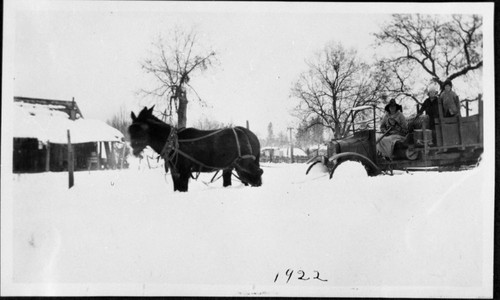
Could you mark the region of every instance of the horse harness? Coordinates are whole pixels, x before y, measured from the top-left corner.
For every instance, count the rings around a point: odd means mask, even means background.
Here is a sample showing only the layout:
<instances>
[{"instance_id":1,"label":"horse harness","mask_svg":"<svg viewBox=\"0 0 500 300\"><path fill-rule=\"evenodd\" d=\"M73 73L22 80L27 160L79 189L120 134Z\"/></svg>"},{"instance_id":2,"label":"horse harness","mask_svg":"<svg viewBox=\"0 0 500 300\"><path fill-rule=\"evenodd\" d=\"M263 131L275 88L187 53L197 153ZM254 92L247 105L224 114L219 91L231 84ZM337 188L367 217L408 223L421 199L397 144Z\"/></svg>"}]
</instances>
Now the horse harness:
<instances>
[{"instance_id":1,"label":"horse harness","mask_svg":"<svg viewBox=\"0 0 500 300\"><path fill-rule=\"evenodd\" d=\"M180 176L175 166L178 158L179 154L190 160L195 163L202 167L219 171L220 170L227 169L233 166L236 166L242 169L238 162L238 161L242 159L246 159L250 158L255 160L257 158L251 154L242 155L240 143L235 128L230 128L233 132L235 136L238 153L238 157L231 163L225 167L218 167L210 166L196 159L180 149L179 143L188 142L192 142L204 139L228 129L221 129L217 131L213 132L201 137L189 139L178 139L177 129L172 126L170 133L160 154L167 162L172 170L172 174L175 176ZM252 149L252 148L247 135L247 140L249 148Z\"/></svg>"}]
</instances>

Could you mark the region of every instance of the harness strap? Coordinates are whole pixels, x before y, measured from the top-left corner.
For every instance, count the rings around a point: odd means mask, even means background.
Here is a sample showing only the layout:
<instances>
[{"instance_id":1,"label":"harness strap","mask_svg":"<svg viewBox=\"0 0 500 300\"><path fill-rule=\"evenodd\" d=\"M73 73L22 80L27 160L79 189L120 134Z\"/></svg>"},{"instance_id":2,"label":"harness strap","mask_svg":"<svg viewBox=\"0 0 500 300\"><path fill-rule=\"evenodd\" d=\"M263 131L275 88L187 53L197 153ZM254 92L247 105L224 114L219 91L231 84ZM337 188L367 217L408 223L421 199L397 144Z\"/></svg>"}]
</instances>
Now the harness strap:
<instances>
[{"instance_id":1,"label":"harness strap","mask_svg":"<svg viewBox=\"0 0 500 300\"><path fill-rule=\"evenodd\" d=\"M200 140L211 136L220 133L222 131L227 130L225 129L220 129L216 131L201 137L188 139L183 139L177 140L180 142L191 142Z\"/></svg>"},{"instance_id":2,"label":"harness strap","mask_svg":"<svg viewBox=\"0 0 500 300\"><path fill-rule=\"evenodd\" d=\"M160 151L160 156L164 158L170 166L173 175L178 175L177 169L175 168L175 164L173 161L175 156L176 158L177 154L177 151L175 150L179 148L178 138L177 137L176 130L173 126L170 131L170 133L161 152ZM173 153L170 155L171 151Z\"/></svg>"},{"instance_id":3,"label":"harness strap","mask_svg":"<svg viewBox=\"0 0 500 300\"><path fill-rule=\"evenodd\" d=\"M232 175L236 177L238 180L243 181L241 179L236 173L232 172Z\"/></svg>"},{"instance_id":4,"label":"harness strap","mask_svg":"<svg viewBox=\"0 0 500 300\"><path fill-rule=\"evenodd\" d=\"M174 127L172 127L170 131L170 133L161 152L160 151L160 156L164 157L168 155L170 151L179 148L177 135L175 131L176 131Z\"/></svg>"},{"instance_id":5,"label":"harness strap","mask_svg":"<svg viewBox=\"0 0 500 300\"><path fill-rule=\"evenodd\" d=\"M217 171L212 178L210 182L212 182L210 183L214 182L214 180L217 175L220 171L221 170L217 170Z\"/></svg>"},{"instance_id":6,"label":"harness strap","mask_svg":"<svg viewBox=\"0 0 500 300\"><path fill-rule=\"evenodd\" d=\"M253 148L250 142L250 140L248 136L245 131L240 128L241 127L236 127L235 129L243 133L243 134L246 138L246 142L247 142L248 149L250 149L250 152L253 153Z\"/></svg>"},{"instance_id":7,"label":"harness strap","mask_svg":"<svg viewBox=\"0 0 500 300\"><path fill-rule=\"evenodd\" d=\"M238 160L242 159L246 159L250 158L255 160L256 158L253 154L241 155L241 148L237 134L235 128L231 128L235 136L237 147L238 153L238 157L230 164L226 167L218 167L210 166L196 159L180 149L179 142L190 142L199 140L219 133L227 129L221 129L217 131L211 133L205 136L191 139L185 139L179 140L177 134L176 130L173 126L170 133L160 154L169 164L172 170L172 174L178 174L173 161L175 157L179 154L183 156L197 164L203 167L208 169L219 170L228 168L233 165L239 166ZM250 146L250 150L252 150L249 142L247 136L247 141Z\"/></svg>"},{"instance_id":8,"label":"harness strap","mask_svg":"<svg viewBox=\"0 0 500 300\"><path fill-rule=\"evenodd\" d=\"M253 150L250 144L249 139L245 132L243 130L236 128L232 128L233 132L235 136L236 141L238 150L238 157L233 161L233 165L234 165L240 168L240 172L242 168L239 164L239 160L243 159L247 159L249 158L255 160L256 160L256 157L255 156L251 154L241 155L241 148L238 137L236 131L236 129L237 129L242 132L246 138L249 148L250 151L253 152ZM237 178L241 180L238 176L235 175Z\"/></svg>"},{"instance_id":9,"label":"harness strap","mask_svg":"<svg viewBox=\"0 0 500 300\"><path fill-rule=\"evenodd\" d=\"M238 152L238 156L233 163L233 164L237 164L237 161L240 159L244 159L251 158L255 160L256 158L255 156L251 154L241 155L241 148L238 137L236 131L237 128L232 128L233 132L235 136ZM247 136L247 140L249 147L249 148L252 152L252 149ZM243 132L245 136L247 135Z\"/></svg>"},{"instance_id":10,"label":"harness strap","mask_svg":"<svg viewBox=\"0 0 500 300\"><path fill-rule=\"evenodd\" d=\"M237 146L238 153L238 157L241 157L241 150L239 140L236 132L234 128L232 128L233 133L234 133Z\"/></svg>"},{"instance_id":11,"label":"harness strap","mask_svg":"<svg viewBox=\"0 0 500 300\"><path fill-rule=\"evenodd\" d=\"M217 170L224 169L224 168L210 166L203 163L198 160L197 160L191 156L179 149L174 150L183 156L194 162L199 165L206 168Z\"/></svg>"}]
</instances>

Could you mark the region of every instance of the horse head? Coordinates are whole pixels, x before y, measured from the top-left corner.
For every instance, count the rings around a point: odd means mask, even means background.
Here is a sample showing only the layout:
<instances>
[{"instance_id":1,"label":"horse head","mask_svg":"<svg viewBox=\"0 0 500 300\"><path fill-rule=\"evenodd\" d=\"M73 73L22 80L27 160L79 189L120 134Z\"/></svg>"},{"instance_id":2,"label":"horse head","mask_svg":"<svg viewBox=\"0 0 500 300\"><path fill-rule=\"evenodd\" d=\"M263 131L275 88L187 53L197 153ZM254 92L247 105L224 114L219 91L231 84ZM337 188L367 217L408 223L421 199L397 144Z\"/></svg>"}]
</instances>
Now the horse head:
<instances>
[{"instance_id":1,"label":"horse head","mask_svg":"<svg viewBox=\"0 0 500 300\"><path fill-rule=\"evenodd\" d=\"M133 111L131 114L132 122L128 129L134 156L139 156L143 149L148 146L151 142L150 122L151 118L154 118L153 113L154 106L149 109L146 107L136 116Z\"/></svg>"},{"instance_id":2,"label":"horse head","mask_svg":"<svg viewBox=\"0 0 500 300\"><path fill-rule=\"evenodd\" d=\"M262 178L263 170L259 166L255 160L255 157L242 157L237 159L234 163L234 167L241 181L246 184L257 187L262 185Z\"/></svg>"}]
</instances>

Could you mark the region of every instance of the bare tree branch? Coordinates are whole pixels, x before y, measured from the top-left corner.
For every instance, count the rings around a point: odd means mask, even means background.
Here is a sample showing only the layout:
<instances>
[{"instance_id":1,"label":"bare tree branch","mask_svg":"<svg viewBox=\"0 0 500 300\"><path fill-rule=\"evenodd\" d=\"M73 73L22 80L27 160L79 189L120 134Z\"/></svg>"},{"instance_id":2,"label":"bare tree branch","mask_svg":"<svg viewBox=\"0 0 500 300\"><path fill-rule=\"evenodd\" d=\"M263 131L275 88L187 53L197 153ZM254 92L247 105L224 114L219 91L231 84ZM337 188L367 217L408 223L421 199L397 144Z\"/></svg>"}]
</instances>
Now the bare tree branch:
<instances>
[{"instance_id":1,"label":"bare tree branch","mask_svg":"<svg viewBox=\"0 0 500 300\"><path fill-rule=\"evenodd\" d=\"M455 15L448 17L441 15L424 15L394 14L391 21L383 26L380 32L375 34L380 45L387 45L399 47L401 53L395 57L384 58L385 65L393 68L392 74L393 78L388 85L388 90L407 96L416 101L423 91L415 89L414 84L409 84L413 80L437 82L440 86L447 80L452 80L465 75L482 67L482 17L477 15Z\"/></svg>"},{"instance_id":2,"label":"bare tree branch","mask_svg":"<svg viewBox=\"0 0 500 300\"><path fill-rule=\"evenodd\" d=\"M148 89L141 89L140 92L153 97L157 99L158 104L163 104L169 112L167 114L177 113L178 127L184 127L187 119L187 108L188 96L185 91L187 87L203 105L204 103L192 85L189 84L190 76L198 71L203 72L216 61L216 53L213 51L206 52L201 49L197 33L193 28L188 32L183 29L176 27L165 41L160 35L157 41L152 43L154 52L140 64L145 73L151 73L155 80L156 87Z\"/></svg>"},{"instance_id":3,"label":"bare tree branch","mask_svg":"<svg viewBox=\"0 0 500 300\"><path fill-rule=\"evenodd\" d=\"M373 102L383 87L380 79L376 80L369 67L359 60L355 51L344 49L341 44L331 43L315 55L313 60L307 62L308 70L299 75L299 78L291 90L293 96L301 100L295 114L306 124L318 124L329 129L339 138L346 135L351 125L352 107L356 105L362 105ZM303 126L305 131L309 128L307 126Z\"/></svg>"}]
</instances>

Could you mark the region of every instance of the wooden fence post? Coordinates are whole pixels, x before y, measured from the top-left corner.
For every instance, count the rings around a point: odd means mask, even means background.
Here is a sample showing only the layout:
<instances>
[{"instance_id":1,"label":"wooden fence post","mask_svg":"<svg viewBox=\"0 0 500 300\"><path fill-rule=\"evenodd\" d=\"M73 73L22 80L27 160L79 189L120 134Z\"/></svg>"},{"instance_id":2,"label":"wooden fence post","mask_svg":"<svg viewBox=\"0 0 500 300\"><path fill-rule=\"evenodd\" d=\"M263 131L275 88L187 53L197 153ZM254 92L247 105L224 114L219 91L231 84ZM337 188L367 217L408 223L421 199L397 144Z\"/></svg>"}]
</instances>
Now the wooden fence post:
<instances>
[{"instance_id":1,"label":"wooden fence post","mask_svg":"<svg viewBox=\"0 0 500 300\"><path fill-rule=\"evenodd\" d=\"M45 171L48 172L50 171L50 143L51 142L47 141L46 148L46 158Z\"/></svg>"},{"instance_id":2,"label":"wooden fence post","mask_svg":"<svg viewBox=\"0 0 500 300\"><path fill-rule=\"evenodd\" d=\"M71 143L70 131L68 128L67 132L68 146L68 163L69 183L69 188L71 188L74 184L74 172L73 155L73 151Z\"/></svg>"},{"instance_id":3,"label":"wooden fence post","mask_svg":"<svg viewBox=\"0 0 500 300\"><path fill-rule=\"evenodd\" d=\"M115 157L113 149L114 148L112 142L107 141L109 142L103 142L107 158L107 162L108 168L113 169L115 169L116 168Z\"/></svg>"},{"instance_id":4,"label":"wooden fence post","mask_svg":"<svg viewBox=\"0 0 500 300\"><path fill-rule=\"evenodd\" d=\"M122 151L121 160L120 169L123 169L124 162L125 156L126 144L127 143L123 142L123 146Z\"/></svg>"}]
</instances>

